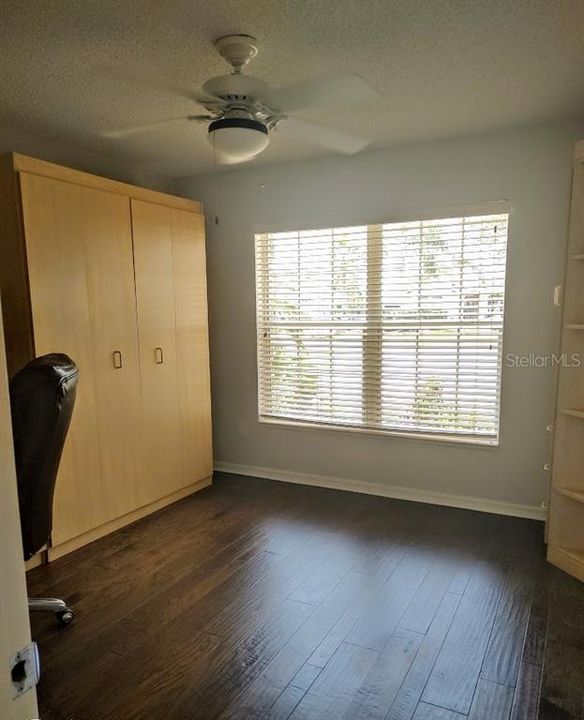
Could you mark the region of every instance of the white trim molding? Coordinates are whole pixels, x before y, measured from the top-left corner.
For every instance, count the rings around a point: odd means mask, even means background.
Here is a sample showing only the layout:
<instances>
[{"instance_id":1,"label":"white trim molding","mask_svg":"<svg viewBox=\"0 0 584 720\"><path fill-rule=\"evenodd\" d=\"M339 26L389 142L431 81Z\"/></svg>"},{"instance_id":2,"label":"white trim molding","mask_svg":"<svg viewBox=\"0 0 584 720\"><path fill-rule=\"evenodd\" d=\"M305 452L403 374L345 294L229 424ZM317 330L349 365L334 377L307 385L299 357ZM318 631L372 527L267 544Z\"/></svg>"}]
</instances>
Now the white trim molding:
<instances>
[{"instance_id":1,"label":"white trim molding","mask_svg":"<svg viewBox=\"0 0 584 720\"><path fill-rule=\"evenodd\" d=\"M315 475L262 467L244 465L226 462L215 461L214 466L215 471L304 485L319 487L424 503L537 520L545 521L545 511L540 507L480 498L462 496L420 489L374 483L320 475Z\"/></svg>"}]
</instances>

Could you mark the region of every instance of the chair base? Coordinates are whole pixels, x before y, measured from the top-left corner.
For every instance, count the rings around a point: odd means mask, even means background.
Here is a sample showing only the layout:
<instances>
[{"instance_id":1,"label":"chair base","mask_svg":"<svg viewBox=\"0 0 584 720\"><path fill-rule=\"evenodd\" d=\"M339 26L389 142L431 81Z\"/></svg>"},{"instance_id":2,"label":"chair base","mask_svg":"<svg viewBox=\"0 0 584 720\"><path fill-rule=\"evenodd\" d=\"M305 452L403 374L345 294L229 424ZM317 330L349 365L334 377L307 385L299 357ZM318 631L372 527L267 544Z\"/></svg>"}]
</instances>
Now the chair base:
<instances>
[{"instance_id":1,"label":"chair base","mask_svg":"<svg viewBox=\"0 0 584 720\"><path fill-rule=\"evenodd\" d=\"M50 612L54 613L59 624L64 625L70 624L74 618L74 612L63 600L54 598L28 598L28 607L30 612Z\"/></svg>"}]
</instances>

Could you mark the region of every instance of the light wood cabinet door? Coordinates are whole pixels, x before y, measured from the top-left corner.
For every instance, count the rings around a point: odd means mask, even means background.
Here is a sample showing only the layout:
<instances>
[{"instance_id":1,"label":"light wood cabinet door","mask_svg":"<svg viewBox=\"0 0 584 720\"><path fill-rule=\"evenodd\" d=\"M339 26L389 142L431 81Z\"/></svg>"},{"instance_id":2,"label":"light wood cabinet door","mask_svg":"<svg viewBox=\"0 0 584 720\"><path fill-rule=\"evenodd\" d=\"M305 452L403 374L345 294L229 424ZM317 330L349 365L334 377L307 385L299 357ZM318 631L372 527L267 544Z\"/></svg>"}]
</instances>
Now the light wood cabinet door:
<instances>
[{"instance_id":1,"label":"light wood cabinet door","mask_svg":"<svg viewBox=\"0 0 584 720\"><path fill-rule=\"evenodd\" d=\"M139 432L141 409L139 352L131 226L130 203L128 198L106 192L84 189L82 204L84 216L90 220L84 236L87 285L89 304L95 379L98 432L100 448L102 487L101 501L109 521L132 511L139 506L139 467L140 437Z\"/></svg>"},{"instance_id":2,"label":"light wood cabinet door","mask_svg":"<svg viewBox=\"0 0 584 720\"><path fill-rule=\"evenodd\" d=\"M131 199L136 293L140 350L142 419L141 430L141 474L139 492L142 504L149 503L171 493L182 486L180 469L179 404L175 328L175 307L173 277L173 251L171 233L171 212L169 207Z\"/></svg>"},{"instance_id":3,"label":"light wood cabinet door","mask_svg":"<svg viewBox=\"0 0 584 720\"><path fill-rule=\"evenodd\" d=\"M66 352L79 365L80 375L76 404L62 459L55 493L53 543L57 545L95 528L129 511L135 506L137 480L135 430L139 417L139 387L137 330L134 297L132 250L129 199L122 196L36 175L21 174L22 203L36 356L51 352ZM117 349L122 354L123 368L114 368L113 353Z\"/></svg>"},{"instance_id":4,"label":"light wood cabinet door","mask_svg":"<svg viewBox=\"0 0 584 720\"><path fill-rule=\"evenodd\" d=\"M171 209L171 225L177 353L177 373L179 385L180 452L181 468L184 483L188 484L212 476L212 442L207 299L204 218L201 214L175 209Z\"/></svg>"},{"instance_id":5,"label":"light wood cabinet door","mask_svg":"<svg viewBox=\"0 0 584 720\"><path fill-rule=\"evenodd\" d=\"M199 214L132 199L132 216L142 383L143 441L144 467L142 478L145 503L212 476L211 426L204 218Z\"/></svg>"}]
</instances>

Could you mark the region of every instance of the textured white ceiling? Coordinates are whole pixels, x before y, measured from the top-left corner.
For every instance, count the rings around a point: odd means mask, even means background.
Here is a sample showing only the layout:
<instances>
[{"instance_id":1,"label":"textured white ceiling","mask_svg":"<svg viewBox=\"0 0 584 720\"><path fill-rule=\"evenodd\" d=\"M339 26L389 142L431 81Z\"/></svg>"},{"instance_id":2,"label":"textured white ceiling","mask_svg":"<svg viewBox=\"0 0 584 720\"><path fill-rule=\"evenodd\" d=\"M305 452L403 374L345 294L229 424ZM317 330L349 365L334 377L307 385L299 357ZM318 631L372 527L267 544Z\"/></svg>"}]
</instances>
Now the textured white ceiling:
<instances>
[{"instance_id":1,"label":"textured white ceiling","mask_svg":"<svg viewBox=\"0 0 584 720\"><path fill-rule=\"evenodd\" d=\"M262 50L248 70L274 85L291 83L328 70L346 70L366 77L381 93L382 99L369 107L302 113L306 117L371 137L374 147L584 116L584 0L2 0L0 31L0 123L110 153L120 153L172 176L196 174L212 169L212 155L205 139L205 127L190 123L176 124L122 140L105 139L99 133L108 128L146 123L201 110L159 86L166 83L197 88L210 76L224 73L227 67L211 46L214 39L227 33L247 33L258 37ZM285 129L275 135L269 149L255 162L266 163L323 154L327 151L286 138ZM136 74L152 79L152 83L121 79Z\"/></svg>"}]
</instances>

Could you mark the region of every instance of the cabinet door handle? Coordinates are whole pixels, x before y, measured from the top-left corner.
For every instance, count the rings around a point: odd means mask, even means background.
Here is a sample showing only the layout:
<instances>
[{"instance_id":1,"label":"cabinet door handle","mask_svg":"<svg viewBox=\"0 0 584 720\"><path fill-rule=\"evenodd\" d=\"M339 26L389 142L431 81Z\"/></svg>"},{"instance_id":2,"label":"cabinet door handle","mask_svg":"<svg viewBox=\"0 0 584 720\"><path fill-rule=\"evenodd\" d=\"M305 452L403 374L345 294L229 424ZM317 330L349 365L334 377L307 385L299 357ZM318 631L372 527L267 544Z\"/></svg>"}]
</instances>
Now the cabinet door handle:
<instances>
[{"instance_id":1,"label":"cabinet door handle","mask_svg":"<svg viewBox=\"0 0 584 720\"><path fill-rule=\"evenodd\" d=\"M156 347L155 350L155 360L156 364L163 364L164 361L163 350L161 347Z\"/></svg>"},{"instance_id":2,"label":"cabinet door handle","mask_svg":"<svg viewBox=\"0 0 584 720\"><path fill-rule=\"evenodd\" d=\"M123 366L123 362L122 355L121 351L117 350L116 350L112 352L113 361L113 365L115 369L121 369Z\"/></svg>"}]
</instances>

